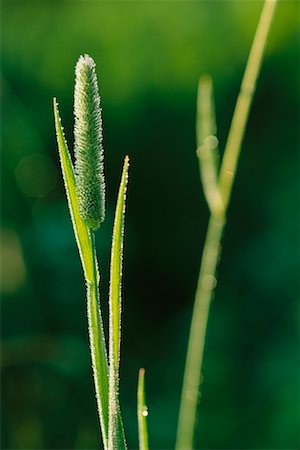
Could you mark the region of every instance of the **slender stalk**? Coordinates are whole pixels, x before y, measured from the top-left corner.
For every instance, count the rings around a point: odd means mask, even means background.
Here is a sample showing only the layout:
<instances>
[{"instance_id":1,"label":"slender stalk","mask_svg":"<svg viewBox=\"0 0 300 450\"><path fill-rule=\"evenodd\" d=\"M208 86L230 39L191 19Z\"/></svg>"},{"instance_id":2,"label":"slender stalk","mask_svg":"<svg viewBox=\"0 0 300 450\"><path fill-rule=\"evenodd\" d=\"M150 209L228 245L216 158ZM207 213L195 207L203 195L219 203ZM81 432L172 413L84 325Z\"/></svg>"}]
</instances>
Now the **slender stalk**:
<instances>
[{"instance_id":1,"label":"slender stalk","mask_svg":"<svg viewBox=\"0 0 300 450\"><path fill-rule=\"evenodd\" d=\"M139 450L149 450L148 439L147 419L148 413L148 409L146 405L145 392L145 369L141 368L139 371L138 381L137 400L137 413L138 419L139 441Z\"/></svg>"},{"instance_id":2,"label":"slender stalk","mask_svg":"<svg viewBox=\"0 0 300 450\"><path fill-rule=\"evenodd\" d=\"M225 215L216 216L212 214L209 223L204 247L202 256L200 272L195 296L195 300L190 332L182 392L177 435L176 450L189 450L193 448L193 440L195 425L201 375L205 339L210 305L216 283L216 272L220 251L222 234L225 222Z\"/></svg>"},{"instance_id":3,"label":"slender stalk","mask_svg":"<svg viewBox=\"0 0 300 450\"><path fill-rule=\"evenodd\" d=\"M97 262L95 244L95 238L93 233L91 230L91 243L93 258L93 280L88 282L87 283L87 308L89 335L94 381L97 403L104 448L106 450L108 441L108 367L103 326L100 307L99 304L99 290L98 286L99 282L99 274L97 266Z\"/></svg>"},{"instance_id":4,"label":"slender stalk","mask_svg":"<svg viewBox=\"0 0 300 450\"><path fill-rule=\"evenodd\" d=\"M199 161L199 169L205 197L211 212L220 212L223 208L222 202L218 186L219 161L218 140L216 136L217 127L216 126L212 79L207 75L200 77L198 85L197 107L196 126L197 149L196 153Z\"/></svg>"},{"instance_id":5,"label":"slender stalk","mask_svg":"<svg viewBox=\"0 0 300 450\"><path fill-rule=\"evenodd\" d=\"M277 0L266 0L263 8L258 26L255 35L243 78L230 129L224 153L222 164L220 171L219 186L225 208L229 201L241 149L241 145L245 132L245 130L256 86L257 79L259 75L264 53L265 47L273 18Z\"/></svg>"},{"instance_id":6,"label":"slender stalk","mask_svg":"<svg viewBox=\"0 0 300 450\"><path fill-rule=\"evenodd\" d=\"M226 219L227 209L234 180L242 142L259 71L277 0L266 0L261 15L247 63L228 138L221 167L218 186L224 208L222 212L217 213L212 210L204 247L196 293L188 346L178 423L176 450L192 450L198 400L206 332L210 305L216 283L216 273L221 250L221 241Z\"/></svg>"},{"instance_id":7,"label":"slender stalk","mask_svg":"<svg viewBox=\"0 0 300 450\"><path fill-rule=\"evenodd\" d=\"M201 145L207 136L216 136L217 130L215 111L213 88L213 83L211 77L208 75L202 75L199 80L198 84L197 107L196 124L196 128L197 148ZM219 157L217 148L216 147L217 153L217 158ZM217 164L212 165L215 167Z\"/></svg>"},{"instance_id":8,"label":"slender stalk","mask_svg":"<svg viewBox=\"0 0 300 450\"><path fill-rule=\"evenodd\" d=\"M99 419L101 428L104 450L113 450L109 443L109 395L111 394L113 386L109 382L109 374L107 353L105 343L105 338L100 305L99 284L100 278L96 253L95 237L94 233L90 230L91 238L91 244L93 259L93 281L86 281L87 285L87 310L89 334L93 373ZM118 450L125 450L126 444L122 418L118 400L116 407L116 415L115 432L119 438L118 445Z\"/></svg>"}]
</instances>

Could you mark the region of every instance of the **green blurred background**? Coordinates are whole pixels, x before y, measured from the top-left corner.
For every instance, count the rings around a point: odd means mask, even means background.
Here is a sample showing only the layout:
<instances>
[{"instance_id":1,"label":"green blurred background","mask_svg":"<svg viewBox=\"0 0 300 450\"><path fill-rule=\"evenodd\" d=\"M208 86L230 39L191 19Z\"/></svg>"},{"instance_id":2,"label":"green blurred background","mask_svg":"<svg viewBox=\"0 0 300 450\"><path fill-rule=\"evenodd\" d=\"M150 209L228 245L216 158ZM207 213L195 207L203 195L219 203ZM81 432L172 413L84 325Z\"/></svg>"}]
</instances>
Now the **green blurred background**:
<instances>
[{"instance_id":1,"label":"green blurred background","mask_svg":"<svg viewBox=\"0 0 300 450\"><path fill-rule=\"evenodd\" d=\"M102 99L107 187L107 219L97 236L102 277L101 290L105 322L107 318L108 271L113 216L123 157L129 153L131 161L125 243L123 334L121 370L121 401L129 447L137 448L136 389L138 368L145 367L149 417L150 445L152 449L171 449L174 443L186 346L199 264L209 214L200 185L195 149L195 112L197 81L200 74L210 73L214 79L219 141L223 149L246 61L262 5L262 1L65 1L7 1L2 3L2 225L2 449L99 449L99 432L88 348L84 281L67 207L59 164L53 124L52 97L58 98L68 141L72 148L74 66L80 54L89 53L96 61ZM230 208L215 299L211 307L204 366L204 380L196 437L197 447L204 449L299 449L299 378L297 328L297 207L297 127L299 120L299 1L281 1L275 17L246 135Z\"/></svg>"}]
</instances>

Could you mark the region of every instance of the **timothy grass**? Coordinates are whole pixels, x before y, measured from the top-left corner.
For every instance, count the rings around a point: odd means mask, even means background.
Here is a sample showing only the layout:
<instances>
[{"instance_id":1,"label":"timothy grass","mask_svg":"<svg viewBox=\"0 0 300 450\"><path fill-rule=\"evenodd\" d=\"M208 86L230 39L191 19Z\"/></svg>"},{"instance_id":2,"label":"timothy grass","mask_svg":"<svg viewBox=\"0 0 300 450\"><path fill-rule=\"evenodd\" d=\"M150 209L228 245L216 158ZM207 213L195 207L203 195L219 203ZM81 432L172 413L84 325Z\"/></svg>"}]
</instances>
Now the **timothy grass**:
<instances>
[{"instance_id":1,"label":"timothy grass","mask_svg":"<svg viewBox=\"0 0 300 450\"><path fill-rule=\"evenodd\" d=\"M105 219L105 196L104 153L102 143L102 123L100 101L95 63L89 55L83 55L77 61L74 99L75 131L75 164L73 164L64 133L57 103L54 98L54 116L59 154L69 209L87 288L87 313L92 367L103 446L105 450L123 450L127 448L119 399L119 385L122 299L122 267L127 185L128 181L129 157L125 157L116 205L111 252L109 302L109 327L108 348L104 334L100 303L99 284L100 276L95 244L96 233ZM201 77L199 82L196 125L197 137L197 153L203 190L210 212L210 218L202 258L191 325L179 415L176 450L191 450L193 445L206 331L210 304L217 281L217 270L221 247L221 240L227 218L227 211L237 167L242 142L276 2L276 0L266 0L261 15L250 53L221 163L219 154L213 95L212 81L209 76ZM145 372L142 368L139 373L137 395L137 414L140 450L148 450L147 409L145 398Z\"/></svg>"},{"instance_id":2,"label":"timothy grass","mask_svg":"<svg viewBox=\"0 0 300 450\"><path fill-rule=\"evenodd\" d=\"M91 355L97 404L104 448L126 448L126 443L119 404L118 377L120 329L122 255L124 227L125 199L129 162L128 157L125 158L124 166L117 203L112 246L110 294L110 325L109 330L110 350L110 361L108 361L106 345L101 314L99 288L99 272L96 251L94 230L99 227L104 218L104 182L103 169L101 117L100 102L94 62L88 55L80 58L76 66L75 109L75 150L76 160L74 169L61 122L56 99L54 99L54 112L56 131L61 165L73 228L83 268L87 289L87 310Z\"/></svg>"}]
</instances>

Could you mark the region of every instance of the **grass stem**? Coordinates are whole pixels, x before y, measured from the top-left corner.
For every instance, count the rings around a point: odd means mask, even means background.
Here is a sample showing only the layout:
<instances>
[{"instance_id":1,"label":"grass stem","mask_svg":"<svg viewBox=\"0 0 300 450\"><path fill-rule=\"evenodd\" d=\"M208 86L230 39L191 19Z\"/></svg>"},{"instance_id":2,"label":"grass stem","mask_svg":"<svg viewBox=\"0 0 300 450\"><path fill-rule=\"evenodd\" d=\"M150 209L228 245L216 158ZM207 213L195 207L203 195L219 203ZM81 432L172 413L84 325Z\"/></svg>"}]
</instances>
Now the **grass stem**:
<instances>
[{"instance_id":1,"label":"grass stem","mask_svg":"<svg viewBox=\"0 0 300 450\"><path fill-rule=\"evenodd\" d=\"M223 212L216 213L212 208L202 257L191 325L183 384L177 433L176 450L191 450L193 446L197 409L201 379L202 366L206 332L210 305L215 287L217 282L216 275L221 249L221 240L226 221L227 209L236 172L238 160L253 97L266 43L270 28L277 0L265 0L263 8L246 67L231 125L220 171L218 186L223 206Z\"/></svg>"},{"instance_id":2,"label":"grass stem","mask_svg":"<svg viewBox=\"0 0 300 450\"><path fill-rule=\"evenodd\" d=\"M238 160L240 154L242 141L245 133L246 126L253 98L266 44L276 6L277 0L265 0L264 6L261 15L257 28L249 56L233 116L225 149L222 163L220 171L219 185L225 209L229 201L237 166Z\"/></svg>"},{"instance_id":3,"label":"grass stem","mask_svg":"<svg viewBox=\"0 0 300 450\"><path fill-rule=\"evenodd\" d=\"M185 450L192 449L194 431L196 420L197 407L199 396L199 389L201 381L201 374L205 339L210 305L216 284L216 273L218 261L220 253L221 239L225 221L225 215L217 216L212 214L209 223L201 263L199 276L196 290L194 307L192 317L185 372L181 399L181 403L177 435L176 449Z\"/></svg>"},{"instance_id":4,"label":"grass stem","mask_svg":"<svg viewBox=\"0 0 300 450\"><path fill-rule=\"evenodd\" d=\"M198 88L197 105L196 129L197 149L196 153L199 161L199 167L203 190L209 208L212 213L218 213L222 211L223 207L218 185L219 159L218 140L216 136L217 127L216 127L212 80L207 74L199 78Z\"/></svg>"},{"instance_id":5,"label":"grass stem","mask_svg":"<svg viewBox=\"0 0 300 450\"><path fill-rule=\"evenodd\" d=\"M139 450L149 450L148 440L147 419L148 413L148 409L146 405L145 392L145 369L141 368L139 371L138 381L137 400L137 413L138 419L139 441Z\"/></svg>"},{"instance_id":6,"label":"grass stem","mask_svg":"<svg viewBox=\"0 0 300 450\"><path fill-rule=\"evenodd\" d=\"M93 280L87 283L87 309L89 336L93 371L94 382L96 394L97 404L102 434L104 449L106 450L108 445L108 393L109 389L108 384L108 367L104 333L100 307L99 302L99 274L97 266L97 262L94 233L91 230L91 243L93 259Z\"/></svg>"}]
</instances>

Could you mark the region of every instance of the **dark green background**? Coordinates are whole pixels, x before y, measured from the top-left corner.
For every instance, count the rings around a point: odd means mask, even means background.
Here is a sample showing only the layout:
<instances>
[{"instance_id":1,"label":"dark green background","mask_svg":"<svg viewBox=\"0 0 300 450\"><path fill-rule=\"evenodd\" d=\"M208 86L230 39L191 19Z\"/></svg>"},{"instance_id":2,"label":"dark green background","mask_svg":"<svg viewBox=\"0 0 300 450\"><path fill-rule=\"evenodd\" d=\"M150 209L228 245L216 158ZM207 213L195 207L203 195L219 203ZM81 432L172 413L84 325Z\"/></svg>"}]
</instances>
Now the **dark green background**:
<instances>
[{"instance_id":1,"label":"dark green background","mask_svg":"<svg viewBox=\"0 0 300 450\"><path fill-rule=\"evenodd\" d=\"M57 96L70 147L72 147L74 66L79 55L88 52L96 61L102 99L107 187L107 220L97 235L102 280L101 284L102 304L106 323L109 259L113 216L123 157L129 153L131 160L125 240L124 294L121 376L121 401L129 447L137 448L136 389L138 368L145 367L149 417L150 445L152 449L171 449L174 444L185 351L199 264L208 218L208 210L200 187L195 148L195 110L197 81L200 74L210 73L214 79L219 141L223 150L242 75L262 5L261 1L60 1L7 1L2 3L2 229L2 449L97 449L100 442L88 347L84 282L65 198L53 126L52 97ZM276 14L248 126L230 208L215 299L212 305L205 353L204 378L196 441L200 449L299 449L299 379L297 327L297 208L297 127L299 120L299 1L281 1Z\"/></svg>"}]
</instances>

